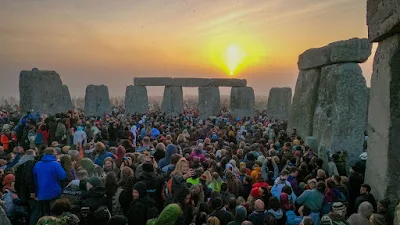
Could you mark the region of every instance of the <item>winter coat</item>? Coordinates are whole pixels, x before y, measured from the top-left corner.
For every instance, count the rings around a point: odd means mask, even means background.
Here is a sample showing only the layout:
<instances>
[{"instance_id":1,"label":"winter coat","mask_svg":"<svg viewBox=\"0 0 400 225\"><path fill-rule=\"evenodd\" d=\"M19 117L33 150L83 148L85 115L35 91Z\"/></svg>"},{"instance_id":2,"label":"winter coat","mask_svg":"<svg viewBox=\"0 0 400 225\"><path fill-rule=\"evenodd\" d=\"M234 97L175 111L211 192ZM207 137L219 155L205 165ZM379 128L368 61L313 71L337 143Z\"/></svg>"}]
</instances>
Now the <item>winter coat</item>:
<instances>
[{"instance_id":1,"label":"winter coat","mask_svg":"<svg viewBox=\"0 0 400 225\"><path fill-rule=\"evenodd\" d=\"M306 205L314 212L318 211L318 212L322 209L324 198L324 194L316 190L307 190L303 192L303 194L298 197L296 201L297 204L301 205L305 204Z\"/></svg>"},{"instance_id":2,"label":"winter coat","mask_svg":"<svg viewBox=\"0 0 400 225\"><path fill-rule=\"evenodd\" d=\"M55 155L45 154L40 161L36 163L33 170L33 174L37 193L38 200L51 200L59 196L62 192L61 185L61 181L66 180L66 173L60 164L56 160Z\"/></svg>"},{"instance_id":3,"label":"winter coat","mask_svg":"<svg viewBox=\"0 0 400 225\"><path fill-rule=\"evenodd\" d=\"M223 210L225 209L221 209L219 210L218 210L210 214L212 215L209 216L216 216L220 221L220 225L226 225L230 222L234 220L234 218L231 213L228 213L230 212Z\"/></svg>"},{"instance_id":4,"label":"winter coat","mask_svg":"<svg viewBox=\"0 0 400 225\"><path fill-rule=\"evenodd\" d=\"M35 164L35 160L33 156L26 155L21 158L21 159L15 166L16 170L15 175L15 188L18 195L21 200L22 201L26 203L30 200L30 195L31 193L35 193L35 184L33 174L33 169Z\"/></svg>"},{"instance_id":5,"label":"winter coat","mask_svg":"<svg viewBox=\"0 0 400 225\"><path fill-rule=\"evenodd\" d=\"M357 212L359 206L362 202L367 201L374 207L374 211L378 210L376 208L377 206L376 201L373 195L371 194L363 194L361 195L360 196L356 198L354 205L354 212Z\"/></svg>"},{"instance_id":6,"label":"winter coat","mask_svg":"<svg viewBox=\"0 0 400 225\"><path fill-rule=\"evenodd\" d=\"M154 207L155 207L155 202L150 199L145 195L145 196L133 201L130 207L126 216L128 219L128 224L131 225L145 225L148 219L151 219L149 214L148 216L148 210Z\"/></svg>"},{"instance_id":7,"label":"winter coat","mask_svg":"<svg viewBox=\"0 0 400 225\"><path fill-rule=\"evenodd\" d=\"M253 224L254 225L264 225L264 221L266 217L266 215L263 211L257 212L259 211L255 211L248 216L249 222L250 220Z\"/></svg>"},{"instance_id":8,"label":"winter coat","mask_svg":"<svg viewBox=\"0 0 400 225\"><path fill-rule=\"evenodd\" d=\"M162 209L163 204L162 203L162 199L161 195L162 189L162 184L164 184L165 179L165 175L163 174L159 174L157 175L153 172L148 172L144 171L139 174L139 175L136 181L138 181L136 182L142 181L146 184L147 190L147 196L152 199L157 203L157 208Z\"/></svg>"},{"instance_id":9,"label":"winter coat","mask_svg":"<svg viewBox=\"0 0 400 225\"><path fill-rule=\"evenodd\" d=\"M320 225L349 225L349 224L344 217L341 216L332 212L330 213L325 215L321 218Z\"/></svg>"},{"instance_id":10,"label":"winter coat","mask_svg":"<svg viewBox=\"0 0 400 225\"><path fill-rule=\"evenodd\" d=\"M104 161L105 158L110 157L113 159L117 158L116 157L115 155L110 152L106 152L104 153L99 155L94 161L94 163L101 167L103 167Z\"/></svg>"},{"instance_id":11,"label":"winter coat","mask_svg":"<svg viewBox=\"0 0 400 225\"><path fill-rule=\"evenodd\" d=\"M170 204L166 206L157 219L152 219L147 221L147 225L174 225L179 217L182 215L182 211L179 205L177 204Z\"/></svg>"},{"instance_id":12,"label":"winter coat","mask_svg":"<svg viewBox=\"0 0 400 225\"><path fill-rule=\"evenodd\" d=\"M165 154L165 157L161 159L158 163L159 168L161 169L166 166L169 165L171 157L173 154L177 153L177 149L175 145L170 144L170 145L167 146Z\"/></svg>"}]
</instances>

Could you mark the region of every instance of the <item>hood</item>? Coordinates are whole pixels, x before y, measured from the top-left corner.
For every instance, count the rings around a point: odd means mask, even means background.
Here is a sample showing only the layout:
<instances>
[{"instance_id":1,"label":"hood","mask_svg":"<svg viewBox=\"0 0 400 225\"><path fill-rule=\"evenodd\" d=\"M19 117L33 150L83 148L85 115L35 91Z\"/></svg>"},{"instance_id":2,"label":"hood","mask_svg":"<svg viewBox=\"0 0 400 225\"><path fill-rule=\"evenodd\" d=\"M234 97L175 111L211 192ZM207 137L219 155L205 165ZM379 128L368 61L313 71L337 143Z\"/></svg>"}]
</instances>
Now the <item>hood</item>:
<instances>
[{"instance_id":1,"label":"hood","mask_svg":"<svg viewBox=\"0 0 400 225\"><path fill-rule=\"evenodd\" d=\"M77 131L83 131L83 129L80 125L77 129Z\"/></svg>"},{"instance_id":2,"label":"hood","mask_svg":"<svg viewBox=\"0 0 400 225\"><path fill-rule=\"evenodd\" d=\"M174 225L178 219L182 214L182 211L178 204L171 204L167 205L156 220L152 220L147 223L147 224L162 225Z\"/></svg>"},{"instance_id":3,"label":"hood","mask_svg":"<svg viewBox=\"0 0 400 225\"><path fill-rule=\"evenodd\" d=\"M277 210L279 211L275 211L271 209L266 212L273 214L272 215L277 219L281 219L283 215L283 213L281 209Z\"/></svg>"},{"instance_id":4,"label":"hood","mask_svg":"<svg viewBox=\"0 0 400 225\"><path fill-rule=\"evenodd\" d=\"M177 149L175 145L171 144L169 144L166 149L166 151L165 158L168 159L174 154L177 152Z\"/></svg>"},{"instance_id":5,"label":"hood","mask_svg":"<svg viewBox=\"0 0 400 225\"><path fill-rule=\"evenodd\" d=\"M89 197L102 197L106 194L106 190L107 191L105 187L99 186L100 187L95 187L89 190Z\"/></svg>"},{"instance_id":6,"label":"hood","mask_svg":"<svg viewBox=\"0 0 400 225\"><path fill-rule=\"evenodd\" d=\"M90 158L83 158L81 161L81 166L89 173L91 173L93 170L95 166L93 162Z\"/></svg>"},{"instance_id":7,"label":"hood","mask_svg":"<svg viewBox=\"0 0 400 225\"><path fill-rule=\"evenodd\" d=\"M42 158L41 161L46 162L56 161L56 157L53 155L49 154L45 154Z\"/></svg>"},{"instance_id":8,"label":"hood","mask_svg":"<svg viewBox=\"0 0 400 225\"><path fill-rule=\"evenodd\" d=\"M35 157L31 155L24 155L15 166L14 168L17 169L18 167L19 166L23 164L28 161L34 161L35 159Z\"/></svg>"},{"instance_id":9,"label":"hood","mask_svg":"<svg viewBox=\"0 0 400 225\"><path fill-rule=\"evenodd\" d=\"M236 167L236 161L232 159L229 161L229 165L230 163L235 169Z\"/></svg>"},{"instance_id":10,"label":"hood","mask_svg":"<svg viewBox=\"0 0 400 225\"><path fill-rule=\"evenodd\" d=\"M136 183L133 187L133 189L139 192L139 198L141 198L146 197L147 191L147 187L145 183L141 181L141 182Z\"/></svg>"}]
</instances>

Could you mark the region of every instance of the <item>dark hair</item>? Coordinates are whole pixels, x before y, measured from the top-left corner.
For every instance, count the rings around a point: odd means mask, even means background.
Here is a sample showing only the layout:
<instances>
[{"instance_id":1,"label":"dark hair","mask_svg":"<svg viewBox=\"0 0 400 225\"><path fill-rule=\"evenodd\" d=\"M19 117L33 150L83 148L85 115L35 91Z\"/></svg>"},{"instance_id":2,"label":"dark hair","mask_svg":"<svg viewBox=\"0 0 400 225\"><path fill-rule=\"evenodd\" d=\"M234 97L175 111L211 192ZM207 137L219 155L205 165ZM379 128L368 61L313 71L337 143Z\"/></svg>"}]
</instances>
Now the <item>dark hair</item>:
<instances>
[{"instance_id":1,"label":"dark hair","mask_svg":"<svg viewBox=\"0 0 400 225\"><path fill-rule=\"evenodd\" d=\"M299 170L295 167L291 167L289 170L290 173L294 173L298 171Z\"/></svg>"},{"instance_id":2,"label":"dark hair","mask_svg":"<svg viewBox=\"0 0 400 225\"><path fill-rule=\"evenodd\" d=\"M228 187L227 186L227 182L226 184L225 182L221 184L221 191L224 192L226 191Z\"/></svg>"},{"instance_id":3,"label":"dark hair","mask_svg":"<svg viewBox=\"0 0 400 225\"><path fill-rule=\"evenodd\" d=\"M329 179L327 182L327 184L328 188L333 189L331 188L335 188L336 184L335 183L332 179Z\"/></svg>"},{"instance_id":4,"label":"dark hair","mask_svg":"<svg viewBox=\"0 0 400 225\"><path fill-rule=\"evenodd\" d=\"M314 225L314 223L312 219L310 218L304 218L303 221L303 225Z\"/></svg>"},{"instance_id":5,"label":"dark hair","mask_svg":"<svg viewBox=\"0 0 400 225\"><path fill-rule=\"evenodd\" d=\"M292 188L290 186L286 185L282 188L282 193L285 193L289 195L289 197L292 193Z\"/></svg>"},{"instance_id":6,"label":"dark hair","mask_svg":"<svg viewBox=\"0 0 400 225\"><path fill-rule=\"evenodd\" d=\"M279 210L281 207L281 205L279 199L275 197L270 197L269 200L268 205L269 209L273 209L275 211Z\"/></svg>"},{"instance_id":7,"label":"dark hair","mask_svg":"<svg viewBox=\"0 0 400 225\"><path fill-rule=\"evenodd\" d=\"M316 188L316 190L320 192L320 193L324 193L326 188L326 186L324 182L318 182Z\"/></svg>"},{"instance_id":8,"label":"dark hair","mask_svg":"<svg viewBox=\"0 0 400 225\"><path fill-rule=\"evenodd\" d=\"M117 180L115 172L111 171L106 174L105 183L106 192L107 198L111 198L110 199L113 197L117 190Z\"/></svg>"},{"instance_id":9,"label":"dark hair","mask_svg":"<svg viewBox=\"0 0 400 225\"><path fill-rule=\"evenodd\" d=\"M289 171L285 169L281 171L280 175L283 176L288 176L289 175Z\"/></svg>"},{"instance_id":10,"label":"dark hair","mask_svg":"<svg viewBox=\"0 0 400 225\"><path fill-rule=\"evenodd\" d=\"M66 212L70 212L72 208L72 206L70 200L66 198L60 198L55 201L52 207L51 213L54 215L58 216L61 215Z\"/></svg>"},{"instance_id":11,"label":"dark hair","mask_svg":"<svg viewBox=\"0 0 400 225\"><path fill-rule=\"evenodd\" d=\"M183 188L176 196L175 203L179 203L181 207L187 207L187 204L185 204L185 200L187 195L191 194L190 190L187 188Z\"/></svg>"},{"instance_id":12,"label":"dark hair","mask_svg":"<svg viewBox=\"0 0 400 225\"><path fill-rule=\"evenodd\" d=\"M384 199L378 202L387 210L388 209L389 209L390 204L390 200L388 199Z\"/></svg>"},{"instance_id":13,"label":"dark hair","mask_svg":"<svg viewBox=\"0 0 400 225\"><path fill-rule=\"evenodd\" d=\"M267 213L265 218L264 221L265 225L278 225L278 222L272 213Z\"/></svg>"},{"instance_id":14,"label":"dark hair","mask_svg":"<svg viewBox=\"0 0 400 225\"><path fill-rule=\"evenodd\" d=\"M316 161L316 165L321 168L323 164L323 160L321 158L317 158Z\"/></svg>"},{"instance_id":15,"label":"dark hair","mask_svg":"<svg viewBox=\"0 0 400 225\"><path fill-rule=\"evenodd\" d=\"M361 186L362 188L366 188L368 193L369 191L370 193L371 189L370 185L366 184L362 184Z\"/></svg>"}]
</instances>

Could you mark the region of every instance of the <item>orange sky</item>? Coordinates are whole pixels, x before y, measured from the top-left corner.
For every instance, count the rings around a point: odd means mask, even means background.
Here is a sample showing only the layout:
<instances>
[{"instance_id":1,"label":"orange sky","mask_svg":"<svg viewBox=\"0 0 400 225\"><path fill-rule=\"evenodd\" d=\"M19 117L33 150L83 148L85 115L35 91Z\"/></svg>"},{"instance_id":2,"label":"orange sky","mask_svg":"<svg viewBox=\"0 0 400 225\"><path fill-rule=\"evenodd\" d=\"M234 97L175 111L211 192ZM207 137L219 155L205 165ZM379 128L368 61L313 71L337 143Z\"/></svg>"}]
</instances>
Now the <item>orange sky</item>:
<instances>
[{"instance_id":1,"label":"orange sky","mask_svg":"<svg viewBox=\"0 0 400 225\"><path fill-rule=\"evenodd\" d=\"M87 84L107 84L113 96L124 96L126 86L132 84L134 76L212 77L227 77L229 73L225 60L224 55L229 46L236 46L243 54L241 62L235 71L235 77L246 78L249 86L254 88L256 95L267 95L271 87L288 86L294 88L298 74L297 65L297 56L307 49L322 46L334 41L357 37L367 37L365 17L366 1L362 0L179 0L116 0L112 1L104 0L2 0L0 5L0 75L3 80L0 84L0 96L18 96L18 79L20 70L35 67L41 69L56 70L61 76L63 82L69 86L72 96L83 96ZM369 61L362 65L368 84L370 79L372 68L372 55ZM161 95L163 88L149 88L150 95ZM188 88L183 91L188 94L196 94L196 89ZM221 94L230 94L224 89Z\"/></svg>"}]
</instances>

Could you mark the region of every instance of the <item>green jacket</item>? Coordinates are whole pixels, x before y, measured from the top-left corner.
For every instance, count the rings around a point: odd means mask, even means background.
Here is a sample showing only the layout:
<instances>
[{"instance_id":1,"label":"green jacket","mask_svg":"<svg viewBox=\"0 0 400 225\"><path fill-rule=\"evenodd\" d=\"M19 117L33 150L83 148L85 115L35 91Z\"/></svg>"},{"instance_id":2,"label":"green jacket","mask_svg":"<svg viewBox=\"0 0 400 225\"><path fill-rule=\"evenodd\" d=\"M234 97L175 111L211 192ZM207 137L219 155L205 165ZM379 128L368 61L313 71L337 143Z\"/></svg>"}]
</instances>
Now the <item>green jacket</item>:
<instances>
[{"instance_id":1,"label":"green jacket","mask_svg":"<svg viewBox=\"0 0 400 225\"><path fill-rule=\"evenodd\" d=\"M178 219L182 214L182 210L178 204L170 204L166 206L157 219L152 219L147 221L147 225L174 225Z\"/></svg>"}]
</instances>

